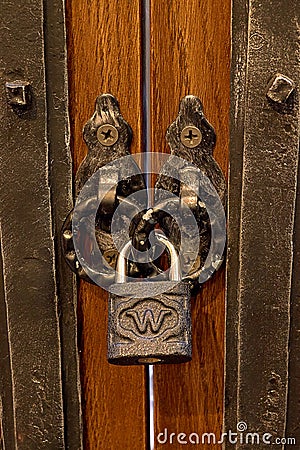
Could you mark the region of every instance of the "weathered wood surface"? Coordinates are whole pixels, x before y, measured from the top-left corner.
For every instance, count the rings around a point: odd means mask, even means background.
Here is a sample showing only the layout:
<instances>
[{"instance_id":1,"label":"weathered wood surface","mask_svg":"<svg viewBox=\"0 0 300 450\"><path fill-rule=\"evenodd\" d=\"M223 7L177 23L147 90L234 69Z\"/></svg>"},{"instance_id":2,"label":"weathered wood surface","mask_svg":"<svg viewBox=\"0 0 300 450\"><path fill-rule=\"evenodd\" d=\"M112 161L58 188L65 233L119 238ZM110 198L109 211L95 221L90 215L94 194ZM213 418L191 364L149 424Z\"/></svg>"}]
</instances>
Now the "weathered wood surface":
<instances>
[{"instance_id":1,"label":"weathered wood surface","mask_svg":"<svg viewBox=\"0 0 300 450\"><path fill-rule=\"evenodd\" d=\"M141 152L141 119L142 115L141 84L141 6L139 0L129 0L101 2L93 0L88 4L82 0L76 1L67 0L66 4L68 32L71 137L75 172L87 151L82 138L82 127L91 116L94 110L94 103L97 96L108 91L118 99L122 115L130 124L133 130L132 152ZM85 440L85 449L121 449L142 450L146 447L145 372L143 367L115 367L108 364L106 358L107 309L108 305L106 292L97 287L81 282L79 289L79 318L81 363Z\"/></svg>"},{"instance_id":2,"label":"weathered wood surface","mask_svg":"<svg viewBox=\"0 0 300 450\"><path fill-rule=\"evenodd\" d=\"M206 117L216 130L217 142L214 155L222 170L227 174L229 132L230 48L230 29L231 7L230 1L211 1L205 2L194 0L188 2L174 1L167 2L151 0L151 69L152 149L161 152L169 152L165 139L166 130L172 121L176 118L180 99L187 94L197 95L203 103ZM219 435L222 429L223 411L223 378L225 302L224 297L224 269L222 269L204 287L193 303L192 313L193 325L193 361L184 365L154 366L156 422L155 435L167 428L169 433L214 432ZM176 443L160 445L156 443L157 448L176 448ZM184 448L195 448L191 443ZM208 448L214 448L211 444Z\"/></svg>"}]
</instances>

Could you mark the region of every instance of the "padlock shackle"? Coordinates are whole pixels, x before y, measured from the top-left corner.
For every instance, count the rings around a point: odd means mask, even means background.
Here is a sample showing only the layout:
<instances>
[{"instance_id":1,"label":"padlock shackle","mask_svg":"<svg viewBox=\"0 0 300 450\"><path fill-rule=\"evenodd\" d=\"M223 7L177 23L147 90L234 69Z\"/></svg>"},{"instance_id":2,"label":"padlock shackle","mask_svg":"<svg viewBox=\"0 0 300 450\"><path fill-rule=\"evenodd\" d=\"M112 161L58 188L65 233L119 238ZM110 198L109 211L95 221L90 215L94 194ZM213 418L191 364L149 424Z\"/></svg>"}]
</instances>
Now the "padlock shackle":
<instances>
[{"instance_id":1,"label":"padlock shackle","mask_svg":"<svg viewBox=\"0 0 300 450\"><path fill-rule=\"evenodd\" d=\"M169 276L170 280L175 281L181 281L181 272L180 261L176 250L174 246L164 235L155 230L156 238L166 246L169 252L171 263ZM117 260L116 271L116 276L115 283L125 283L127 279L127 265L126 263L130 252L132 248L132 243L130 239L122 249Z\"/></svg>"},{"instance_id":2,"label":"padlock shackle","mask_svg":"<svg viewBox=\"0 0 300 450\"><path fill-rule=\"evenodd\" d=\"M167 248L169 252L171 262L170 271L170 280L175 281L181 281L181 272L180 261L176 250L174 246L164 235L157 232L156 235L157 239L164 244Z\"/></svg>"},{"instance_id":3,"label":"padlock shackle","mask_svg":"<svg viewBox=\"0 0 300 450\"><path fill-rule=\"evenodd\" d=\"M132 243L130 239L127 243L121 250L117 259L116 271L116 275L115 282L118 283L125 283L127 278L126 269L127 265L126 263L130 252L132 247Z\"/></svg>"}]
</instances>

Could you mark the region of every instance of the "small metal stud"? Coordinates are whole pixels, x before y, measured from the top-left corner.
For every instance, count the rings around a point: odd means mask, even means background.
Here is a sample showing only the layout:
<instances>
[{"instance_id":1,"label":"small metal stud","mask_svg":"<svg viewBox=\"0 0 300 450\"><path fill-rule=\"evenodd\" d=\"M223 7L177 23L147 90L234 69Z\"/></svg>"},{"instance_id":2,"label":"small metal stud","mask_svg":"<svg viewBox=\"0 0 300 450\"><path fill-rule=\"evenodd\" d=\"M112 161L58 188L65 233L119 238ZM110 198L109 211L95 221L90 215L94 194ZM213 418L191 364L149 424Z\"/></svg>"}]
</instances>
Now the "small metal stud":
<instances>
[{"instance_id":1,"label":"small metal stud","mask_svg":"<svg viewBox=\"0 0 300 450\"><path fill-rule=\"evenodd\" d=\"M30 83L26 81L16 80L18 81L9 81L5 83L6 93L8 103L13 107L23 108L27 108L31 102Z\"/></svg>"},{"instance_id":2,"label":"small metal stud","mask_svg":"<svg viewBox=\"0 0 300 450\"><path fill-rule=\"evenodd\" d=\"M197 127L193 126L186 126L182 131L180 136L181 142L184 146L190 148L194 148L200 144L202 139L202 135L200 131Z\"/></svg>"},{"instance_id":3,"label":"small metal stud","mask_svg":"<svg viewBox=\"0 0 300 450\"><path fill-rule=\"evenodd\" d=\"M70 241L73 237L72 231L70 230L65 230L63 233L63 238L68 241L69 239Z\"/></svg>"},{"instance_id":4,"label":"small metal stud","mask_svg":"<svg viewBox=\"0 0 300 450\"><path fill-rule=\"evenodd\" d=\"M282 104L286 102L293 91L295 87L295 84L293 80L286 76L278 73L273 76L268 85L267 90L267 97L271 100L277 103Z\"/></svg>"},{"instance_id":5,"label":"small metal stud","mask_svg":"<svg viewBox=\"0 0 300 450\"><path fill-rule=\"evenodd\" d=\"M97 136L98 140L102 145L107 146L111 146L113 145L117 142L119 135L118 131L113 125L107 124L100 126L97 131Z\"/></svg>"},{"instance_id":6,"label":"small metal stud","mask_svg":"<svg viewBox=\"0 0 300 450\"><path fill-rule=\"evenodd\" d=\"M66 258L71 261L75 261L76 258L76 254L74 250L69 251L66 255Z\"/></svg>"}]
</instances>

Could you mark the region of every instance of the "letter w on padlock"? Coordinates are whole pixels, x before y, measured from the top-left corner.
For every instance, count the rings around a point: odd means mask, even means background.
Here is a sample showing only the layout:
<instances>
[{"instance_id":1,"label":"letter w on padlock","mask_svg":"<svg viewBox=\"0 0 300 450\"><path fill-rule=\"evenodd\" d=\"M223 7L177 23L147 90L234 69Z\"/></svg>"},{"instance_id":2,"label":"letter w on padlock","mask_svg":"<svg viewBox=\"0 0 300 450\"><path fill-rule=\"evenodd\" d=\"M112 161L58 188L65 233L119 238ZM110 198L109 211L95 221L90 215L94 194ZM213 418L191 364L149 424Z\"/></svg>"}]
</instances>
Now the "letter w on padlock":
<instances>
[{"instance_id":1,"label":"letter w on padlock","mask_svg":"<svg viewBox=\"0 0 300 450\"><path fill-rule=\"evenodd\" d=\"M166 309L160 310L158 317L155 317L152 309L146 309L144 313L142 314L132 308L131 310L127 311L126 315L133 318L133 320L140 334L145 334L149 328L153 334L158 334L159 330L160 330L167 315L172 314L170 310Z\"/></svg>"}]
</instances>

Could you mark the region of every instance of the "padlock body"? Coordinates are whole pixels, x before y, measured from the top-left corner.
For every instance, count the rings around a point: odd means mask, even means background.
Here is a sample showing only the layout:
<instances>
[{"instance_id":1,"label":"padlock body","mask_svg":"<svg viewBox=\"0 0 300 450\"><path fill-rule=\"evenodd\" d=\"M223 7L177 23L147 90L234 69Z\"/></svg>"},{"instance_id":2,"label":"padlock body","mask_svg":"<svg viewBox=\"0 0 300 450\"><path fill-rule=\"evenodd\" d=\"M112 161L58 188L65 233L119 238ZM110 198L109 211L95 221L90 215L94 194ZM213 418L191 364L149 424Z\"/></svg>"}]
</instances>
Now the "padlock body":
<instances>
[{"instance_id":1,"label":"padlock body","mask_svg":"<svg viewBox=\"0 0 300 450\"><path fill-rule=\"evenodd\" d=\"M145 281L115 284L111 287L112 292L109 297L108 349L108 359L110 363L124 365L167 363L178 363L190 361L192 355L190 297L190 284L185 281ZM136 298L142 294L144 298Z\"/></svg>"}]
</instances>

